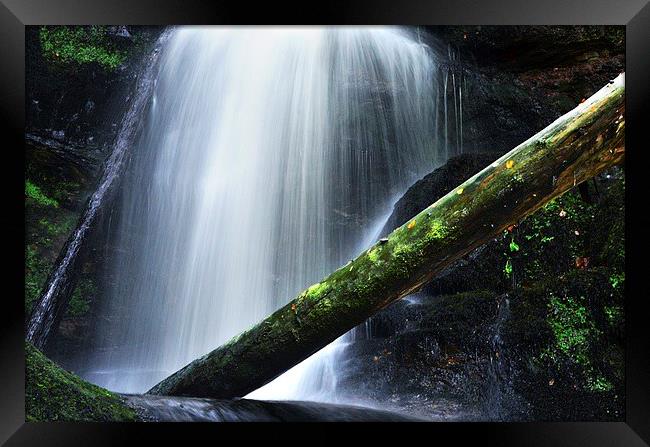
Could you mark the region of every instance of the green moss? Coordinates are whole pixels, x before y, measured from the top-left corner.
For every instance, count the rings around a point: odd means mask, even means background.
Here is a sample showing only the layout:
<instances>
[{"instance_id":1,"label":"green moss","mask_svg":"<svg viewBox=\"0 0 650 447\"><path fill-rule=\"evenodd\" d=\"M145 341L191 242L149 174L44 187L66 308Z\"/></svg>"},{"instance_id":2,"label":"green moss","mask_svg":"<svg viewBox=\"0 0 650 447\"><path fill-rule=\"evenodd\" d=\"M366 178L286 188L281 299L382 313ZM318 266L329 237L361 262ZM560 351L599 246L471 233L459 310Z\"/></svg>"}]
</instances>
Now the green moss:
<instances>
[{"instance_id":1,"label":"green moss","mask_svg":"<svg viewBox=\"0 0 650 447\"><path fill-rule=\"evenodd\" d=\"M519 251L520 247L519 246L514 240L514 238L510 241L509 248L511 252L515 252Z\"/></svg>"},{"instance_id":2,"label":"green moss","mask_svg":"<svg viewBox=\"0 0 650 447\"><path fill-rule=\"evenodd\" d=\"M328 282L325 281L318 283L311 286L307 289L307 293L310 297L315 298L319 297L323 291L327 288L327 283Z\"/></svg>"},{"instance_id":3,"label":"green moss","mask_svg":"<svg viewBox=\"0 0 650 447\"><path fill-rule=\"evenodd\" d=\"M615 272L610 275L609 279L612 286L614 288L622 287L624 283L625 279L625 272Z\"/></svg>"},{"instance_id":4,"label":"green moss","mask_svg":"<svg viewBox=\"0 0 650 447\"><path fill-rule=\"evenodd\" d=\"M80 195L82 188L81 184L77 182L69 181L58 181L53 184L53 189L51 192L52 196L61 203L65 203L76 202L81 200Z\"/></svg>"},{"instance_id":5,"label":"green moss","mask_svg":"<svg viewBox=\"0 0 650 447\"><path fill-rule=\"evenodd\" d=\"M521 244L517 246L520 252L520 264L526 279L530 281L544 279L574 268L576 258L588 256L589 250L587 235L593 221L594 206L588 204L582 200L578 192L574 190L549 202L535 213L520 224L519 231Z\"/></svg>"},{"instance_id":6,"label":"green moss","mask_svg":"<svg viewBox=\"0 0 650 447\"><path fill-rule=\"evenodd\" d=\"M84 315L89 311L91 298L96 292L95 284L88 278L79 280L73 292L67 309L66 316L69 317L79 317Z\"/></svg>"},{"instance_id":7,"label":"green moss","mask_svg":"<svg viewBox=\"0 0 650 447\"><path fill-rule=\"evenodd\" d=\"M561 353L573 359L573 361L583 366L589 366L589 342L596 329L593 322L588 318L587 309L584 304L584 297L577 299L569 297L564 299L553 296L548 304L549 312L548 323L554 335L554 344L542 354L551 358L556 358L557 354Z\"/></svg>"},{"instance_id":8,"label":"green moss","mask_svg":"<svg viewBox=\"0 0 650 447\"><path fill-rule=\"evenodd\" d=\"M25 180L25 195L28 200L32 200L36 204L42 206L58 207L59 205L58 201L47 196L42 192L40 188L29 180Z\"/></svg>"},{"instance_id":9,"label":"green moss","mask_svg":"<svg viewBox=\"0 0 650 447\"><path fill-rule=\"evenodd\" d=\"M65 65L75 64L77 65L95 63L108 70L114 70L123 63L126 57L126 53L116 48L108 39L105 26L58 26L48 27L44 26L40 29L39 36L42 50L44 57L54 63Z\"/></svg>"},{"instance_id":10,"label":"green moss","mask_svg":"<svg viewBox=\"0 0 650 447\"><path fill-rule=\"evenodd\" d=\"M40 219L39 223L45 230L48 237L56 237L69 234L72 230L76 220L74 215L63 215L62 213L60 221L54 222L49 221L45 218Z\"/></svg>"},{"instance_id":11,"label":"green moss","mask_svg":"<svg viewBox=\"0 0 650 447\"><path fill-rule=\"evenodd\" d=\"M509 278L511 277L513 270L512 262L510 258L508 258L504 267L503 271L506 277Z\"/></svg>"},{"instance_id":12,"label":"green moss","mask_svg":"<svg viewBox=\"0 0 650 447\"><path fill-rule=\"evenodd\" d=\"M376 263L379 259L378 251L378 247L374 247L368 252L368 256L370 260L374 263Z\"/></svg>"},{"instance_id":13,"label":"green moss","mask_svg":"<svg viewBox=\"0 0 650 447\"><path fill-rule=\"evenodd\" d=\"M616 326L620 323L623 318L623 307L615 305L613 306L605 306L603 309L608 322L611 326Z\"/></svg>"},{"instance_id":14,"label":"green moss","mask_svg":"<svg viewBox=\"0 0 650 447\"><path fill-rule=\"evenodd\" d=\"M57 213L52 218L54 222L44 217L36 222L36 226L28 225L27 235L28 241L25 251L25 310L28 315L31 311L32 307L39 296L55 260L59 249L73 228L76 216L57 207ZM27 212L37 216L37 211L32 208L28 208Z\"/></svg>"},{"instance_id":15,"label":"green moss","mask_svg":"<svg viewBox=\"0 0 650 447\"><path fill-rule=\"evenodd\" d=\"M592 377L588 378L586 386L588 390L595 392L605 392L613 390L614 387L612 383L600 375L596 377Z\"/></svg>"},{"instance_id":16,"label":"green moss","mask_svg":"<svg viewBox=\"0 0 650 447\"><path fill-rule=\"evenodd\" d=\"M70 373L60 368L29 343L25 343L26 386L25 391L26 421L139 421L137 414L123 403L119 396L105 389L89 383Z\"/></svg>"},{"instance_id":17,"label":"green moss","mask_svg":"<svg viewBox=\"0 0 650 447\"><path fill-rule=\"evenodd\" d=\"M40 178L43 183L39 186L29 179L25 181L25 192L26 198L25 209L25 312L29 314L35 301L39 296L50 271L61 249L74 227L78 218L78 212L68 209L66 201L61 202L54 197L65 198L62 191L68 191L70 184L61 185L56 182L49 183Z\"/></svg>"},{"instance_id":18,"label":"green moss","mask_svg":"<svg viewBox=\"0 0 650 447\"><path fill-rule=\"evenodd\" d=\"M442 221L438 219L434 219L430 224L429 231L428 229L427 236L431 239L442 239L446 237L449 231L446 225Z\"/></svg>"},{"instance_id":19,"label":"green moss","mask_svg":"<svg viewBox=\"0 0 650 447\"><path fill-rule=\"evenodd\" d=\"M615 338L611 338L612 330L617 331L622 323L622 307L611 303L621 298L619 293L609 287L606 275L598 271L587 271L577 270L551 285L551 281L543 288L541 297L548 296L547 306L546 325L550 329L551 339L535 358L534 362L545 369L564 371L565 376L574 377L575 385L588 392L602 392L611 391L615 388L613 380L620 384L621 366L608 360L611 356L615 357L623 350Z\"/></svg>"},{"instance_id":20,"label":"green moss","mask_svg":"<svg viewBox=\"0 0 650 447\"><path fill-rule=\"evenodd\" d=\"M31 245L26 247L25 256L25 311L27 315L30 314L34 303L40 294L44 283L47 277L51 264L39 256L35 246Z\"/></svg>"}]
</instances>

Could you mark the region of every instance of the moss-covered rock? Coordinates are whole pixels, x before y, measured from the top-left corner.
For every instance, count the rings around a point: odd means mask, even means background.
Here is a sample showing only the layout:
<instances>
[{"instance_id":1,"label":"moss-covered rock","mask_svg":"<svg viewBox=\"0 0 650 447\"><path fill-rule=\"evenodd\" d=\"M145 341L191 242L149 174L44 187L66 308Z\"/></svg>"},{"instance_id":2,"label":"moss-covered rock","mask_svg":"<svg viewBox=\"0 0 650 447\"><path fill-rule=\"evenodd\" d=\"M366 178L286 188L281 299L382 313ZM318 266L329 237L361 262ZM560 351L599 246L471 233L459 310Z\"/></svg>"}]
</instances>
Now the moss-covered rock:
<instances>
[{"instance_id":1,"label":"moss-covered rock","mask_svg":"<svg viewBox=\"0 0 650 447\"><path fill-rule=\"evenodd\" d=\"M101 164L116 133L129 91L133 88L136 75L134 68L158 36L163 27L69 26L26 26L26 130L29 138L33 137L65 156L71 155L86 158L96 168Z\"/></svg>"},{"instance_id":2,"label":"moss-covered rock","mask_svg":"<svg viewBox=\"0 0 650 447\"><path fill-rule=\"evenodd\" d=\"M30 313L34 302L38 297L53 264L56 259L61 248L73 229L78 217L78 212L70 207L64 196L68 196L67 185L48 184L27 179L25 183L25 234L26 238L25 257L25 306L26 314Z\"/></svg>"},{"instance_id":3,"label":"moss-covered rock","mask_svg":"<svg viewBox=\"0 0 650 447\"><path fill-rule=\"evenodd\" d=\"M36 301L39 297L62 248L75 228L81 209L89 191L90 179L71 168L70 164L56 157L27 157L27 175L25 191L25 317L28 318ZM57 335L46 349L47 355L66 366L71 367L68 361L72 353L80 353L79 347L88 339L99 293L96 286L99 274L97 270L101 260L101 256L86 256L77 273L77 281L71 295L67 310L57 330Z\"/></svg>"},{"instance_id":4,"label":"moss-covered rock","mask_svg":"<svg viewBox=\"0 0 650 447\"><path fill-rule=\"evenodd\" d=\"M114 421L118 422L133 421L138 421L139 417L134 410L125 405L121 397L105 389L89 383L70 373L60 368L29 343L25 343L26 381L26 418L27 422L36 421L88 421L101 422Z\"/></svg>"},{"instance_id":5,"label":"moss-covered rock","mask_svg":"<svg viewBox=\"0 0 650 447\"><path fill-rule=\"evenodd\" d=\"M624 374L624 342L623 338L624 316L622 310L623 298L621 290L611 285L605 269L571 271L557 279L537 284L533 287L519 288L511 296L512 317L504 324L509 354L516 361L519 372L515 379L515 387L531 405L531 418L551 420L614 420L623 418Z\"/></svg>"},{"instance_id":6,"label":"moss-covered rock","mask_svg":"<svg viewBox=\"0 0 650 447\"><path fill-rule=\"evenodd\" d=\"M51 63L60 64L82 64L95 63L108 70L113 70L123 63L126 57L126 52L120 49L112 39L107 26L42 26L39 31L39 38L43 54Z\"/></svg>"}]
</instances>

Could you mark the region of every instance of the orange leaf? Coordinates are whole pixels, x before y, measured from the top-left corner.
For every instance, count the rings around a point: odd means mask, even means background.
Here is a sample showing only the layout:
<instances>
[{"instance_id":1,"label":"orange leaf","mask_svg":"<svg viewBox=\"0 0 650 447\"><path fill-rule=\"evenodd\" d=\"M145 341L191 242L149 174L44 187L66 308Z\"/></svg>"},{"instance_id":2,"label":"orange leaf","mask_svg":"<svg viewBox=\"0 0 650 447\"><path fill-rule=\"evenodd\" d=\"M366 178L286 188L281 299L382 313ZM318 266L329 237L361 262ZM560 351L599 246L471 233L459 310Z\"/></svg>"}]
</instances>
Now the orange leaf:
<instances>
[{"instance_id":1,"label":"orange leaf","mask_svg":"<svg viewBox=\"0 0 650 447\"><path fill-rule=\"evenodd\" d=\"M576 267L582 269L587 268L589 264L589 258L587 257L577 257L575 263L576 263Z\"/></svg>"}]
</instances>

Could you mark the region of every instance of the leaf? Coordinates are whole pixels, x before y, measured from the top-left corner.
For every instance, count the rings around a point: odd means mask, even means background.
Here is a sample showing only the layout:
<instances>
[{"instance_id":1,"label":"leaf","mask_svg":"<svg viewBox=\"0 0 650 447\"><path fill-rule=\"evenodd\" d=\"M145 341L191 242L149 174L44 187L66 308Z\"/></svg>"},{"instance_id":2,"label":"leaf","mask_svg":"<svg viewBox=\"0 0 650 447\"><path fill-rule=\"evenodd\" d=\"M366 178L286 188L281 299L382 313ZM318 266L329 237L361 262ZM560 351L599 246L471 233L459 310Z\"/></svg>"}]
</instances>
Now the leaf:
<instances>
[{"instance_id":1,"label":"leaf","mask_svg":"<svg viewBox=\"0 0 650 447\"><path fill-rule=\"evenodd\" d=\"M518 244L513 240L512 240L509 245L510 250L511 252L515 252L519 251L520 248Z\"/></svg>"},{"instance_id":2,"label":"leaf","mask_svg":"<svg viewBox=\"0 0 650 447\"><path fill-rule=\"evenodd\" d=\"M577 257L575 261L576 265L576 267L580 269L584 269L588 267L589 265L589 258L587 257Z\"/></svg>"},{"instance_id":3,"label":"leaf","mask_svg":"<svg viewBox=\"0 0 650 447\"><path fill-rule=\"evenodd\" d=\"M507 169L511 169L514 165L514 160L511 159L506 162L506 167Z\"/></svg>"},{"instance_id":4,"label":"leaf","mask_svg":"<svg viewBox=\"0 0 650 447\"><path fill-rule=\"evenodd\" d=\"M407 227L410 231L416 224L416 221L414 220L412 220L407 226Z\"/></svg>"},{"instance_id":5,"label":"leaf","mask_svg":"<svg viewBox=\"0 0 650 447\"><path fill-rule=\"evenodd\" d=\"M508 259L504 268L504 272L508 278L512 273L513 269L512 264L510 259Z\"/></svg>"}]
</instances>

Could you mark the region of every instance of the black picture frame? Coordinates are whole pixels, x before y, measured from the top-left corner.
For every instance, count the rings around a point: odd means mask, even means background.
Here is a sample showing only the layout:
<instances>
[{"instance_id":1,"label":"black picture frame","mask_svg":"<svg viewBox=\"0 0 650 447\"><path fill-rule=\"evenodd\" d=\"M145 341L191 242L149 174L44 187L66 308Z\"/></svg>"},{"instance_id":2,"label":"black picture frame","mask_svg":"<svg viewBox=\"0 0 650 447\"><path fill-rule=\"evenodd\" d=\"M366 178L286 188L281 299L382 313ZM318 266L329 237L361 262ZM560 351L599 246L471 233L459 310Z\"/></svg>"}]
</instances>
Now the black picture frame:
<instances>
[{"instance_id":1,"label":"black picture frame","mask_svg":"<svg viewBox=\"0 0 650 447\"><path fill-rule=\"evenodd\" d=\"M285 24L407 24L418 25L575 24L590 25L617 24L626 26L626 323L626 403L625 422L479 423L432 423L408 427L409 438L417 431L428 442L461 442L471 436L483 443L502 445L527 445L642 446L650 442L650 347L647 331L647 296L643 281L646 271L650 222L645 204L648 200L645 178L649 148L644 137L649 98L650 48L650 6L646 0L556 0L550 1L518 0L393 1L383 0L291 4L267 3L264 7L243 1L233 2L188 0L0 0L1 99L5 164L1 176L4 183L3 232L5 266L2 270L4 298L0 312L0 397L0 441L12 445L106 445L151 442L156 438L171 442L198 433L226 443L225 432L235 430L242 436L277 432L268 440L306 442L317 433L323 433L322 441L331 436L330 425L310 425L308 437L285 427L264 425L252 430L245 424L156 424L24 423L24 303L24 243L23 201L25 86L25 25L56 24ZM403 429L346 425L346 429L362 431L367 443L374 437L383 438L388 431L407 436Z\"/></svg>"}]
</instances>

